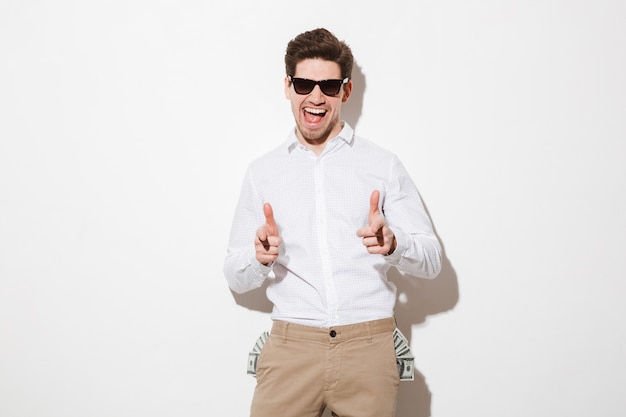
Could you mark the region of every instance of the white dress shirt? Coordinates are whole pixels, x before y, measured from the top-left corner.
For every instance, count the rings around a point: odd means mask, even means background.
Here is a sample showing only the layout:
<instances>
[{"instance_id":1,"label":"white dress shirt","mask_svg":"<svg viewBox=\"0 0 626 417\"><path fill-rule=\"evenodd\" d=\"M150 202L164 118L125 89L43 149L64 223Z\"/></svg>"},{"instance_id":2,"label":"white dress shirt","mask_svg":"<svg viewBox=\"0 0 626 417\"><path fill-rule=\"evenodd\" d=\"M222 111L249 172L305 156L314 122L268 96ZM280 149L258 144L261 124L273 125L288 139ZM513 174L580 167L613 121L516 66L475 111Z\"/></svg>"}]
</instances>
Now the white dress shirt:
<instances>
[{"instance_id":1,"label":"white dress shirt","mask_svg":"<svg viewBox=\"0 0 626 417\"><path fill-rule=\"evenodd\" d=\"M319 157L302 145L292 130L285 143L249 164L234 215L223 272L231 289L239 294L260 287L268 278L267 297L273 304L272 319L319 327L350 324L393 316L396 294L396 286L385 277L391 265L404 273L423 278L434 278L441 270L441 248L416 187L396 155L363 138L354 135L353 129L346 122L338 137L329 140ZM356 233L357 229L367 225L370 196L374 189L380 190L380 208L396 238L397 248L388 256L369 254ZM267 202L271 204L282 241L278 259L269 267L256 261L254 243L256 229L265 223L262 205Z\"/></svg>"}]
</instances>

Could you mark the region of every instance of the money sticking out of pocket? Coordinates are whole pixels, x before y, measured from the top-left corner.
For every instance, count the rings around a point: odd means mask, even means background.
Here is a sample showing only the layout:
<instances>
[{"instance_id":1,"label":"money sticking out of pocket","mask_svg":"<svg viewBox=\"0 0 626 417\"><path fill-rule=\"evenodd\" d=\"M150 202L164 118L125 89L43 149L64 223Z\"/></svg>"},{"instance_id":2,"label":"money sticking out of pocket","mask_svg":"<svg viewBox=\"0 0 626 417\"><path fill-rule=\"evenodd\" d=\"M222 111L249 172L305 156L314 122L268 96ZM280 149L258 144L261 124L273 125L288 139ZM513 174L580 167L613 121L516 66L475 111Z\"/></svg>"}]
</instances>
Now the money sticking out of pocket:
<instances>
[{"instance_id":1,"label":"money sticking out of pocket","mask_svg":"<svg viewBox=\"0 0 626 417\"><path fill-rule=\"evenodd\" d=\"M414 356L412 355L408 341L398 328L396 328L393 334L395 351L396 353L396 361L401 382L402 381L414 380ZM247 367L247 374L256 377L256 373L257 363L265 342L269 336L269 332L265 331L260 336L255 343L254 347L249 353Z\"/></svg>"},{"instance_id":2,"label":"money sticking out of pocket","mask_svg":"<svg viewBox=\"0 0 626 417\"><path fill-rule=\"evenodd\" d=\"M402 381L410 381L414 380L414 356L412 355L408 341L398 328L396 328L393 333L396 356L396 361L401 382Z\"/></svg>"},{"instance_id":3,"label":"money sticking out of pocket","mask_svg":"<svg viewBox=\"0 0 626 417\"><path fill-rule=\"evenodd\" d=\"M252 350L249 354L247 368L247 374L251 375L256 377L256 373L257 363L262 350L264 345L266 341L269 336L269 332L265 330L257 340Z\"/></svg>"}]
</instances>

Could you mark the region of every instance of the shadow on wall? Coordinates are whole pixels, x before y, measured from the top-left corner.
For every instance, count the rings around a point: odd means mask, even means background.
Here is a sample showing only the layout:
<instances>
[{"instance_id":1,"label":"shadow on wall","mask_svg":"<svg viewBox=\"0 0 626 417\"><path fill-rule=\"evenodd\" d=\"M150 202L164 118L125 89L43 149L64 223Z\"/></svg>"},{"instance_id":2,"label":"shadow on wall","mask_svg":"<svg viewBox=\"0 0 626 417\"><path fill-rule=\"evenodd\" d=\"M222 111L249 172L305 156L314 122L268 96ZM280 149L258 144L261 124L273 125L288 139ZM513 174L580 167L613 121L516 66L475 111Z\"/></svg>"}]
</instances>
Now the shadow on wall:
<instances>
[{"instance_id":1,"label":"shadow on wall","mask_svg":"<svg viewBox=\"0 0 626 417\"><path fill-rule=\"evenodd\" d=\"M402 274L394 268L389 269L388 279L397 286L397 296L395 312L398 327L412 346L412 327L425 322L427 317L451 310L457 304L459 297L456 273L446 255L444 248L442 272L434 280L422 279ZM415 379L411 381L404 381L400 382L396 417L431 417L431 401L432 395L427 385L425 376L415 369ZM365 78L360 67L355 63L352 76L353 84L353 91L348 102L342 108L342 118L356 129L362 111L365 86ZM261 288L242 294L232 292L235 302L242 307L269 314L272 310L272 305L266 297L267 280ZM332 413L327 408L322 417L330 417ZM419 364L420 358L416 356L415 363Z\"/></svg>"},{"instance_id":2,"label":"shadow on wall","mask_svg":"<svg viewBox=\"0 0 626 417\"><path fill-rule=\"evenodd\" d=\"M412 325L424 323L427 317L453 309L459 298L457 278L454 270L444 251L442 270L434 280L421 279L401 274L395 268L389 271L388 278L397 285L397 298L395 312L398 328L407 338L411 347L413 344ZM426 378L419 370L420 357L415 357L415 377L413 381L401 381L399 389L396 417L430 417L432 395L426 382Z\"/></svg>"},{"instance_id":3,"label":"shadow on wall","mask_svg":"<svg viewBox=\"0 0 626 417\"><path fill-rule=\"evenodd\" d=\"M359 65L355 60L351 77L353 84L353 89L348 101L341 107L341 116L352 128L356 130L357 125L362 113L364 95L366 87L365 77Z\"/></svg>"}]
</instances>

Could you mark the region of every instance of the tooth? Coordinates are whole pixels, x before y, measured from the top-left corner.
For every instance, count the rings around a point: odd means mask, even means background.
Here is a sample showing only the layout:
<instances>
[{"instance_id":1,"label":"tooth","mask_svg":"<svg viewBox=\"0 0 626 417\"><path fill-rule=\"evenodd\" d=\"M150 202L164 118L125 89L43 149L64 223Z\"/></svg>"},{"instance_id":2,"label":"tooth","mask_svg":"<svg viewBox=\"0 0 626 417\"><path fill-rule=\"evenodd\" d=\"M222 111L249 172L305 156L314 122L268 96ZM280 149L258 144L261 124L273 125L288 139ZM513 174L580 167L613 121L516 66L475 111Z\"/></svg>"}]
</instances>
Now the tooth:
<instances>
[{"instance_id":1,"label":"tooth","mask_svg":"<svg viewBox=\"0 0 626 417\"><path fill-rule=\"evenodd\" d=\"M321 109L313 109L307 108L306 111L313 114L321 114L325 113L325 110Z\"/></svg>"}]
</instances>

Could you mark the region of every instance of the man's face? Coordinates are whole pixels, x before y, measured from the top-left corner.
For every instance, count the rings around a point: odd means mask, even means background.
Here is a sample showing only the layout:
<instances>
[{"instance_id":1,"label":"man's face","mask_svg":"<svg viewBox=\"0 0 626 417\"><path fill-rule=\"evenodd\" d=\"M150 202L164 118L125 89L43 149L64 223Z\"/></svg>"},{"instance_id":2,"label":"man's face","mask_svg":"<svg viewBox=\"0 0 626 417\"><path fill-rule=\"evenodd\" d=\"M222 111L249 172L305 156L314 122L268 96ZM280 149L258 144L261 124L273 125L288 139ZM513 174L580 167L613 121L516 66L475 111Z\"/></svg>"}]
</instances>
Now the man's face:
<instances>
[{"instance_id":1,"label":"man's face","mask_svg":"<svg viewBox=\"0 0 626 417\"><path fill-rule=\"evenodd\" d=\"M297 94L292 83L287 76L285 82L285 97L290 100L297 128L297 137L312 145L323 145L326 140L337 135L341 130L340 108L342 103L347 101L352 88L352 82L348 81L346 85L341 87L339 93L333 96L325 95L317 84L309 94ZM294 78L303 78L316 81L342 79L340 68L337 63L320 59L307 59L297 64Z\"/></svg>"}]
</instances>

